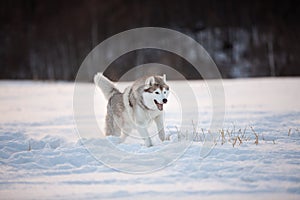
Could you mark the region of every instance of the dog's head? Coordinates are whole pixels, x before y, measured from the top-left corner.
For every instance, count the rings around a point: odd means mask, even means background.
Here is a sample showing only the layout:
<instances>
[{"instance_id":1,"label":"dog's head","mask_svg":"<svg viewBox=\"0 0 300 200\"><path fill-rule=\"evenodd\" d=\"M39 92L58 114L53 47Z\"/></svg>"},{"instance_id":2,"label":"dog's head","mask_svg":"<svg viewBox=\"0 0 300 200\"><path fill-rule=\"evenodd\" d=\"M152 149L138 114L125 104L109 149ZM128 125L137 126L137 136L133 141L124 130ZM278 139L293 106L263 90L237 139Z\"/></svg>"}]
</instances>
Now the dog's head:
<instances>
[{"instance_id":1,"label":"dog's head","mask_svg":"<svg viewBox=\"0 0 300 200\"><path fill-rule=\"evenodd\" d=\"M161 111L163 110L163 105L167 103L168 100L167 100L169 93L169 87L166 82L166 76L165 74L162 76L151 76L146 79L145 83L143 96L144 104L149 108L153 110L155 110L157 109Z\"/></svg>"}]
</instances>

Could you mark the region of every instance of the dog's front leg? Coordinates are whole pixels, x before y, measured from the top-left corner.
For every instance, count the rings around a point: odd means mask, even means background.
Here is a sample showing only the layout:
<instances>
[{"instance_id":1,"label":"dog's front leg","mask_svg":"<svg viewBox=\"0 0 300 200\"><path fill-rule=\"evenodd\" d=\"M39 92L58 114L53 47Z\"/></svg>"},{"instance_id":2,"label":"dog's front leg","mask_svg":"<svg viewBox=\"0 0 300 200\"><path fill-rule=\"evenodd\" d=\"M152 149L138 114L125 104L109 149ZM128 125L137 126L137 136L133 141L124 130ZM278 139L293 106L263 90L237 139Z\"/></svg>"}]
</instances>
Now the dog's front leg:
<instances>
[{"instance_id":1,"label":"dog's front leg","mask_svg":"<svg viewBox=\"0 0 300 200\"><path fill-rule=\"evenodd\" d=\"M159 139L160 137L161 141L164 141L165 139L165 135L164 124L163 115L158 115L160 116L157 116L154 120L156 124L158 131Z\"/></svg>"},{"instance_id":2,"label":"dog's front leg","mask_svg":"<svg viewBox=\"0 0 300 200\"><path fill-rule=\"evenodd\" d=\"M148 147L152 146L152 142L150 137L149 136L148 131L147 129L142 127L138 127L138 129L139 133L144 140L145 141L145 145Z\"/></svg>"}]
</instances>

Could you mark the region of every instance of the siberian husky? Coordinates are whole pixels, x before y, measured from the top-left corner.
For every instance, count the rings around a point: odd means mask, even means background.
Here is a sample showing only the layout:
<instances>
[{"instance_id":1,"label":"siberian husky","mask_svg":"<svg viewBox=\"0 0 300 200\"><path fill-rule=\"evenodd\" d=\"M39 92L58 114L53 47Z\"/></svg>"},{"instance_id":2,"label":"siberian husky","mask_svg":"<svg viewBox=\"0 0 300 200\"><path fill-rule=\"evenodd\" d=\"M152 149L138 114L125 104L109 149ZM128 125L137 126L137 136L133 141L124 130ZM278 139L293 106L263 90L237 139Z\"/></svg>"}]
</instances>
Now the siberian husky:
<instances>
[{"instance_id":1,"label":"siberian husky","mask_svg":"<svg viewBox=\"0 0 300 200\"><path fill-rule=\"evenodd\" d=\"M101 73L97 73L94 77L94 82L102 91L105 97L108 101L107 108L105 136L111 135L120 136L122 143L133 129L137 129L140 135L144 140L147 147L152 146L152 142L147 129L153 120L156 124L158 131L159 138L163 141L165 140L164 122L163 115L163 106L167 103L167 99L169 94L169 87L166 82L166 75L160 76L154 76L144 77L137 80L130 86L125 89L123 93L118 90L112 82Z\"/></svg>"}]
</instances>

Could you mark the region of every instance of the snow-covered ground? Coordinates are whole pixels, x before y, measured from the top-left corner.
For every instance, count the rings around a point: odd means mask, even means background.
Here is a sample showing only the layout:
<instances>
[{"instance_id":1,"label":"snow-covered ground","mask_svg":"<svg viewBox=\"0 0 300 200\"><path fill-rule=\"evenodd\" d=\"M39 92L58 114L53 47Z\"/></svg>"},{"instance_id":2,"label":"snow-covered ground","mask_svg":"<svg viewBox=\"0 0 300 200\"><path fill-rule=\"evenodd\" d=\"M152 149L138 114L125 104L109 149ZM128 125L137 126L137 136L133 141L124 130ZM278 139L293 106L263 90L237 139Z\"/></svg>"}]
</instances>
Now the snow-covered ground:
<instances>
[{"instance_id":1,"label":"snow-covered ground","mask_svg":"<svg viewBox=\"0 0 300 200\"><path fill-rule=\"evenodd\" d=\"M226 107L226 115L224 125L219 128L223 130L224 138L220 136L210 154L204 159L200 159L199 152L202 146L202 141L194 142L180 159L165 168L155 172L143 174L131 174L119 172L104 165L97 160L83 147L76 131L73 119L73 83L57 82L0 81L0 199L241 199L300 199L300 78L259 78L257 79L224 80ZM197 99L200 109L200 118L196 139L203 137L202 132L207 133L210 121L210 100L204 81L192 81L191 85L198 92ZM140 144L132 142L117 145L120 149L145 153L159 147L155 146L148 149ZM171 103L166 109L168 127L176 126L178 110ZM103 122L104 113L98 113L100 123ZM169 145L169 141L157 146ZM171 86L180 83L170 82Z\"/></svg>"}]
</instances>

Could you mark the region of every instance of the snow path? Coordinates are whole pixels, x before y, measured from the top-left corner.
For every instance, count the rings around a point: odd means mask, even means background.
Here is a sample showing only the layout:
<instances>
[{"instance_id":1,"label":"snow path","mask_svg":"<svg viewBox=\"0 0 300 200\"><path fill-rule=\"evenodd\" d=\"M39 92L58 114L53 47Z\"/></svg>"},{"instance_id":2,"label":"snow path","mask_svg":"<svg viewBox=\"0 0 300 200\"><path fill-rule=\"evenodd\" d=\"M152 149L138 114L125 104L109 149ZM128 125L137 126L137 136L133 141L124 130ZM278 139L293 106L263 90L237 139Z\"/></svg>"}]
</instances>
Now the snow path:
<instances>
[{"instance_id":1,"label":"snow path","mask_svg":"<svg viewBox=\"0 0 300 200\"><path fill-rule=\"evenodd\" d=\"M73 84L61 82L0 81L0 158L0 199L7 199L151 199L241 199L300 199L300 78L292 78L274 79L263 79L224 80L224 84L226 99L226 118L223 129L231 131L246 128L246 133L251 139L233 147L229 141L222 145L220 139L210 154L204 160L199 160L199 152L202 142L195 142L179 160L162 170L148 174L136 175L117 172L103 165L93 158L81 144L73 123L72 106ZM210 98L205 94L205 84L201 81L194 81L190 83L201 93L198 100L202 108L200 113L201 119L200 126L205 129L209 127ZM139 144L127 143L120 144L120 148L132 150L146 149ZM250 127L258 134L259 140L258 146L254 144L255 137ZM170 121L177 119L172 119L172 107L170 107Z\"/></svg>"}]
</instances>

